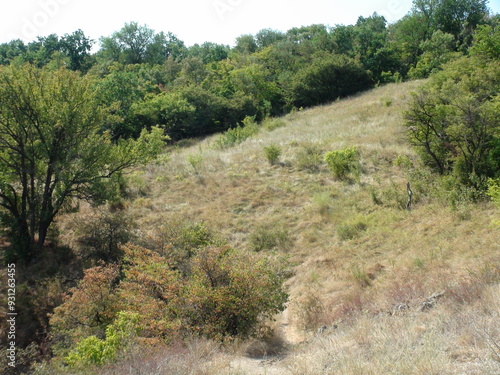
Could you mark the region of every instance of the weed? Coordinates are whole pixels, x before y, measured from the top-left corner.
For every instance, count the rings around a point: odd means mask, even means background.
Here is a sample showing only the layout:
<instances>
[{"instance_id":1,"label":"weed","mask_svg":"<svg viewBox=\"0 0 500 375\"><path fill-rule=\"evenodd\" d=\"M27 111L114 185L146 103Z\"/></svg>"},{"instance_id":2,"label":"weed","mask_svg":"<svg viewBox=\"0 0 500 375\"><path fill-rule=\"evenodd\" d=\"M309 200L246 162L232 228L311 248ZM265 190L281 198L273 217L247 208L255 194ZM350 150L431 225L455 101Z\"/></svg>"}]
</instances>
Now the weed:
<instances>
[{"instance_id":1,"label":"weed","mask_svg":"<svg viewBox=\"0 0 500 375\"><path fill-rule=\"evenodd\" d=\"M286 123L283 119L279 118L265 118L261 125L265 130L272 131L286 125Z\"/></svg>"},{"instance_id":2,"label":"weed","mask_svg":"<svg viewBox=\"0 0 500 375\"><path fill-rule=\"evenodd\" d=\"M313 205L318 212L319 212L321 216L327 216L331 214L333 209L332 204L333 206L333 201L331 193L327 192L319 192L321 193L317 193L313 196L312 201Z\"/></svg>"},{"instance_id":3,"label":"weed","mask_svg":"<svg viewBox=\"0 0 500 375\"><path fill-rule=\"evenodd\" d=\"M197 153L199 154L190 154L187 156L187 160L189 164L192 168L195 174L199 175L202 170L202 166L204 159L202 153Z\"/></svg>"},{"instance_id":4,"label":"weed","mask_svg":"<svg viewBox=\"0 0 500 375\"><path fill-rule=\"evenodd\" d=\"M241 143L247 139L253 136L259 132L259 127L252 117L248 117L243 120L243 126L239 125L237 127L228 130L218 137L214 142L213 146L217 149L224 149L229 148Z\"/></svg>"},{"instance_id":5,"label":"weed","mask_svg":"<svg viewBox=\"0 0 500 375\"><path fill-rule=\"evenodd\" d=\"M359 152L356 146L355 146L329 152L325 155L324 159L327 164L329 168L336 178L343 180L348 178L350 176L357 178L361 172L360 156Z\"/></svg>"},{"instance_id":6,"label":"weed","mask_svg":"<svg viewBox=\"0 0 500 375\"><path fill-rule=\"evenodd\" d=\"M364 218L360 217L349 221L344 223L337 226L337 233L341 241L345 241L353 239L359 236L363 232L367 230L368 226L367 222Z\"/></svg>"},{"instance_id":7,"label":"weed","mask_svg":"<svg viewBox=\"0 0 500 375\"><path fill-rule=\"evenodd\" d=\"M250 236L249 241L251 246L253 250L257 251L278 249L282 250L286 250L290 247L292 243L292 239L287 229L282 226L263 225L258 227Z\"/></svg>"},{"instance_id":8,"label":"weed","mask_svg":"<svg viewBox=\"0 0 500 375\"><path fill-rule=\"evenodd\" d=\"M358 284L360 286L364 288L365 287L371 286L371 281L366 271L365 271L358 266L360 265L355 265L352 269L352 274L355 280Z\"/></svg>"},{"instance_id":9,"label":"weed","mask_svg":"<svg viewBox=\"0 0 500 375\"><path fill-rule=\"evenodd\" d=\"M322 161L323 163L322 153L319 147L315 145L311 144L307 144L302 146L296 154L297 169L302 170L306 170L310 172L318 172L320 169Z\"/></svg>"},{"instance_id":10,"label":"weed","mask_svg":"<svg viewBox=\"0 0 500 375\"><path fill-rule=\"evenodd\" d=\"M282 152L281 148L275 144L274 144L269 145L264 147L264 152L267 159L271 166L272 165L276 165L278 162Z\"/></svg>"}]
</instances>

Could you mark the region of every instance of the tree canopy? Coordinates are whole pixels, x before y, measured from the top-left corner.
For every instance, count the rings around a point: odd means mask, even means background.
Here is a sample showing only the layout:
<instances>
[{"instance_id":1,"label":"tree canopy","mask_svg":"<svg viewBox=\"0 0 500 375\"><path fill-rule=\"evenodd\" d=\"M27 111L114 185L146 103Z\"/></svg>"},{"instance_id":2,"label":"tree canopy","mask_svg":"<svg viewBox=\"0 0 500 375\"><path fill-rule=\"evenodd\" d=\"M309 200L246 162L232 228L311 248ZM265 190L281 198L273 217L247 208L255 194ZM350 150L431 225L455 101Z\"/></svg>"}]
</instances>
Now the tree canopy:
<instances>
[{"instance_id":1,"label":"tree canopy","mask_svg":"<svg viewBox=\"0 0 500 375\"><path fill-rule=\"evenodd\" d=\"M102 125L110 115L108 109L97 102L92 80L88 77L84 77L63 68L56 71L35 68L31 64L18 67L5 67L0 70L0 166L0 205L4 210L0 212L2 221L9 226L13 249L11 255L26 260L41 250L46 240L49 228L57 214L73 205L73 197L98 202L110 197L113 190L110 181L114 176L128 168L145 162L155 156L162 148L162 131L156 128L150 133L144 130L137 140L122 140L117 143L111 142L110 132L101 132Z\"/></svg>"}]
</instances>

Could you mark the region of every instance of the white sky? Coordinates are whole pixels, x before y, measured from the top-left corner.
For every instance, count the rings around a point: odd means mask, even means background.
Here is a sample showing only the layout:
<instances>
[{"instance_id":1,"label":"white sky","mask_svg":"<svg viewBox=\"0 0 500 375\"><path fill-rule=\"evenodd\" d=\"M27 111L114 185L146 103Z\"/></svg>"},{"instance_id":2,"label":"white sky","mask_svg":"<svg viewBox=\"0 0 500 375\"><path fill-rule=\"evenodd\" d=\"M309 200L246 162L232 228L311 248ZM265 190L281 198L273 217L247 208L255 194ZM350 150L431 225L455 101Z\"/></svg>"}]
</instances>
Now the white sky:
<instances>
[{"instance_id":1,"label":"white sky","mask_svg":"<svg viewBox=\"0 0 500 375\"><path fill-rule=\"evenodd\" d=\"M82 29L86 36L98 41L100 36L108 36L121 29L126 22L137 21L141 26L145 24L156 31L172 32L189 46L207 41L216 43L234 45L235 38L243 34L254 34L265 27L285 31L291 28L319 23L333 26L337 24L354 24L359 16L367 17L376 12L385 16L389 22L394 22L409 13L413 0L174 0L142 0L138 1L118 0L0 0L0 43L21 39L26 42L54 33L60 36ZM500 0L490 0L489 7L496 13L500 13Z\"/></svg>"}]
</instances>

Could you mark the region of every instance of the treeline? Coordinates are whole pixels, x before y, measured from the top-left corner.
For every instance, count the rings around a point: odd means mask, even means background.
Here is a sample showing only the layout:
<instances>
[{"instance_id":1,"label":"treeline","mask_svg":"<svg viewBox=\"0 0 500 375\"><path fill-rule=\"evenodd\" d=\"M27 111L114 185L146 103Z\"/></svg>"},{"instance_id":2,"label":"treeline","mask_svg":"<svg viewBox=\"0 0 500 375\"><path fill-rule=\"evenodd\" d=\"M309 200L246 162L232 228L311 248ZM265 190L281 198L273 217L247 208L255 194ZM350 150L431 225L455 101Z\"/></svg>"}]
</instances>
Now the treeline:
<instances>
[{"instance_id":1,"label":"treeline","mask_svg":"<svg viewBox=\"0 0 500 375\"><path fill-rule=\"evenodd\" d=\"M202 136L234 127L249 115L258 121L268 116L274 116L286 113L292 109L322 104L369 88L377 84L426 77L447 62L462 54L468 54L476 29L482 25L496 26L500 17L490 15L486 0L414 0L412 10L404 18L393 24L388 24L384 17L375 13L369 17L360 17L355 25L329 27L323 24L291 29L285 32L265 28L254 35L238 36L234 47L207 42L189 47L172 33L156 32L148 27L132 22L110 36L100 38L100 51L91 53L95 41L91 40L80 30L61 37L54 34L27 44L17 40L0 45L0 65L29 63L39 68L56 69L62 66L78 71L92 78L101 101L105 104L113 103L114 120L103 125L103 130L109 130L114 138L138 136L143 128L160 125L173 140L189 137Z\"/></svg>"}]
</instances>

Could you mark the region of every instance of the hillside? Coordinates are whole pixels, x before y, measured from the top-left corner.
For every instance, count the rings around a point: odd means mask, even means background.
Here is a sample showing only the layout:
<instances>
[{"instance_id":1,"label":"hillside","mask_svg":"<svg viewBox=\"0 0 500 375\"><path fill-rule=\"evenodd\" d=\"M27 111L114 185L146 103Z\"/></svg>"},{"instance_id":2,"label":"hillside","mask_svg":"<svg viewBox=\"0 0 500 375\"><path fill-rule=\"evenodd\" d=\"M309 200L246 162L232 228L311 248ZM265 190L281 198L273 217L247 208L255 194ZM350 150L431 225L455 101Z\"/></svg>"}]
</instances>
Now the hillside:
<instances>
[{"instance_id":1,"label":"hillside","mask_svg":"<svg viewBox=\"0 0 500 375\"><path fill-rule=\"evenodd\" d=\"M219 134L199 141L190 141L171 150L168 163L151 165L128 176L130 201L126 205L127 216L135 220L138 236L144 238L162 224L174 221L202 222L235 248L265 253L272 257L286 256L290 263L290 277L287 282L290 298L286 311L276 318L274 338L263 342L237 343L223 349L213 342L196 341L187 349L168 349L151 354L137 353L127 360L107 368L106 373L123 373L138 364L146 373L197 374L495 374L500 371L500 232L491 223L499 212L487 203L474 204L455 196L450 205L450 192L420 166L418 158L406 142L402 126L402 113L411 97L410 92L420 85L421 81L391 84L331 104L293 113L283 118L275 130L263 129L237 146L221 150L214 147ZM344 182L334 178L323 161L325 152L356 145L361 155L361 172L359 177ZM71 219L61 221L62 239L71 244L75 237L64 224L78 221L91 213L85 209ZM269 165L263 148L272 144L279 147L282 152L279 164ZM412 210L406 210L406 183L411 182L413 193Z\"/></svg>"}]
</instances>

